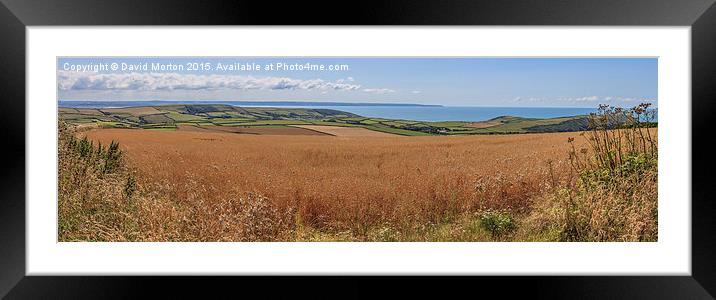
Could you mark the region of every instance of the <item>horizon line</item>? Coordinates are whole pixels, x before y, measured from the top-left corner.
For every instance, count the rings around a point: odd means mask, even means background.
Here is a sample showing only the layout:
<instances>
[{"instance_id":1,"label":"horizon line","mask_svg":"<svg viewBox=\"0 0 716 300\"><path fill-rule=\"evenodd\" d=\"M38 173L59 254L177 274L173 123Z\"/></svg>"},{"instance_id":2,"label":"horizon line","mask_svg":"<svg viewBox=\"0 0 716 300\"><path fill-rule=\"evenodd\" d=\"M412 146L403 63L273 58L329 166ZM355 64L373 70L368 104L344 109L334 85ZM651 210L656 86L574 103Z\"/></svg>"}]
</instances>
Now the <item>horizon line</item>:
<instances>
[{"instance_id":1,"label":"horizon line","mask_svg":"<svg viewBox=\"0 0 716 300\"><path fill-rule=\"evenodd\" d=\"M439 107L474 107L497 108L561 108L584 109L595 109L599 104L587 107L579 106L507 106L485 105L455 105L433 104L409 103L388 103L366 102L351 102L321 101L282 100L79 100L75 99L69 100L58 100L58 102L181 102L242 102L275 104L278 103L302 104L300 103L318 104L316 105L307 105L310 106L320 106L320 104L324 104L328 106L412 106ZM655 104L654 107L656 108L659 106Z\"/></svg>"}]
</instances>

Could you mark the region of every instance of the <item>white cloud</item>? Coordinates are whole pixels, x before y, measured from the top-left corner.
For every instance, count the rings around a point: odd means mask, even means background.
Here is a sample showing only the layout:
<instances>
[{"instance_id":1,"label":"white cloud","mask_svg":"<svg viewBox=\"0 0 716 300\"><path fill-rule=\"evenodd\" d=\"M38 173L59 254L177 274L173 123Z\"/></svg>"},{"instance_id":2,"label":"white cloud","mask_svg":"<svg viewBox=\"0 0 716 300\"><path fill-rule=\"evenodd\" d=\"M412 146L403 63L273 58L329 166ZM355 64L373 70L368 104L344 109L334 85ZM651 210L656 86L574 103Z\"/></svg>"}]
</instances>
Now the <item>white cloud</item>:
<instances>
[{"instance_id":1,"label":"white cloud","mask_svg":"<svg viewBox=\"0 0 716 300\"><path fill-rule=\"evenodd\" d=\"M420 94L422 92L418 90L415 90L410 93L416 94Z\"/></svg>"},{"instance_id":2,"label":"white cloud","mask_svg":"<svg viewBox=\"0 0 716 300\"><path fill-rule=\"evenodd\" d=\"M353 77L348 77L344 79L340 78L342 79L338 79L337 78L336 83L353 82L354 81Z\"/></svg>"},{"instance_id":3,"label":"white cloud","mask_svg":"<svg viewBox=\"0 0 716 300\"><path fill-rule=\"evenodd\" d=\"M532 97L521 97L521 96L513 99L513 101L518 102L540 102L545 100L544 98Z\"/></svg>"},{"instance_id":4,"label":"white cloud","mask_svg":"<svg viewBox=\"0 0 716 300\"><path fill-rule=\"evenodd\" d=\"M583 97L574 98L570 101L579 102L593 102L599 100L599 97L597 96L587 96Z\"/></svg>"},{"instance_id":5,"label":"white cloud","mask_svg":"<svg viewBox=\"0 0 716 300\"><path fill-rule=\"evenodd\" d=\"M204 75L169 73L112 73L108 74L87 72L57 71L58 86L59 90L102 90L125 91L154 91L177 90L219 90L224 89L247 90L313 90L326 91L330 90L349 91L355 91L361 88L360 84L345 83L341 81L332 82L321 79L297 79L285 77L260 77L236 75ZM354 81L350 77L346 81Z\"/></svg>"},{"instance_id":6,"label":"white cloud","mask_svg":"<svg viewBox=\"0 0 716 300\"><path fill-rule=\"evenodd\" d=\"M620 105L628 105L627 102L641 103L646 102L655 103L656 99L612 96L593 96L571 97L548 98L536 97L525 97L519 96L512 99L515 102L520 102L524 103L529 102L541 102L554 104L556 102L585 103L590 103L584 105L591 105L613 103L617 103Z\"/></svg>"},{"instance_id":7,"label":"white cloud","mask_svg":"<svg viewBox=\"0 0 716 300\"><path fill-rule=\"evenodd\" d=\"M609 96L599 97L601 96L586 96L582 97L574 97L558 98L557 100L561 101L572 102L600 102L604 103L613 102L654 102L654 99L640 98L631 97Z\"/></svg>"},{"instance_id":8,"label":"white cloud","mask_svg":"<svg viewBox=\"0 0 716 300\"><path fill-rule=\"evenodd\" d=\"M363 91L368 92L380 94L393 93L395 92L395 90L384 88L365 88L367 89L363 89Z\"/></svg>"}]
</instances>

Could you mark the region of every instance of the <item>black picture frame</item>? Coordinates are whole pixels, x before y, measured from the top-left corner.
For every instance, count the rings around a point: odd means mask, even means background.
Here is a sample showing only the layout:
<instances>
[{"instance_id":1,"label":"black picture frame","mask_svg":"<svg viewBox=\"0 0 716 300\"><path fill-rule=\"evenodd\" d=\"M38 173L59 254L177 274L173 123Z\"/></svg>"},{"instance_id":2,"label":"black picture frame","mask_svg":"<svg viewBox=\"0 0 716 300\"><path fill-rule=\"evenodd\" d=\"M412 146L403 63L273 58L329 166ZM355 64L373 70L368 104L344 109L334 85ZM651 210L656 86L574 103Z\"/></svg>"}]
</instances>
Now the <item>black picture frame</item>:
<instances>
[{"instance_id":1,"label":"black picture frame","mask_svg":"<svg viewBox=\"0 0 716 300\"><path fill-rule=\"evenodd\" d=\"M65 1L41 0L0 0L0 78L1 144L5 151L0 193L0 295L10 299L41 298L120 298L147 296L146 289L161 292L162 298L188 296L187 289L201 291L203 297L217 296L224 292L237 296L255 293L266 296L299 294L303 291L334 298L372 294L374 288L384 288L382 295L448 295L466 290L499 289L500 297L521 295L533 297L566 298L639 298L712 299L716 292L716 231L716 205L708 186L716 179L716 161L709 146L710 139L709 120L716 111L716 9L713 0L670 1L666 0L582 0L560 1L534 0L469 1L378 1L335 2L211 1L166 0L144 1L77 0ZM25 80L26 26L46 26L105 25L472 25L566 25L589 26L691 26L692 92L692 167L692 276L634 276L484 277L466 280L468 285L449 279L451 287L442 286L446 282L423 278L411 278L408 285L397 284L392 278L365 278L314 277L310 278L156 277L83 276L59 277L25 275L25 183L26 135ZM268 283L275 288L256 289L257 285Z\"/></svg>"}]
</instances>

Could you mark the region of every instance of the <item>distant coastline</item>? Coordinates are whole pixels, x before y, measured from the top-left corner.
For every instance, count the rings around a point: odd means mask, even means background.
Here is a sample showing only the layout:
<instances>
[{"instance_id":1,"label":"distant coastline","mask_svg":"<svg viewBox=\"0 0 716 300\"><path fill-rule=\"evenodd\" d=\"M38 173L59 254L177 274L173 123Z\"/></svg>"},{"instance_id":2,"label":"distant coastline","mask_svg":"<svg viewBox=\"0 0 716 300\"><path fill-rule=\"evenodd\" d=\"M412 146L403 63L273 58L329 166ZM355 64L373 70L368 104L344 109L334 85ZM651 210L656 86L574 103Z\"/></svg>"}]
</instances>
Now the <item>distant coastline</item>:
<instances>
[{"instance_id":1,"label":"distant coastline","mask_svg":"<svg viewBox=\"0 0 716 300\"><path fill-rule=\"evenodd\" d=\"M234 101L210 100L202 101L162 100L149 100L137 101L133 100L125 101L85 100L59 100L59 107L78 108L115 108L139 106L152 106L172 104L223 104L237 106L370 106L374 107L378 106L399 107L443 107L443 105L423 104L397 103L370 103L330 102L300 101Z\"/></svg>"},{"instance_id":2,"label":"distant coastline","mask_svg":"<svg viewBox=\"0 0 716 300\"><path fill-rule=\"evenodd\" d=\"M97 101L87 100L75 101L59 100L59 108L92 109L102 109L174 105L227 105L236 107L279 108L328 109L346 112L365 117L432 122L453 121L479 122L489 120L503 116L511 116L524 118L541 119L581 116L597 112L596 108L562 107L507 107L451 106L419 104L393 103L364 103L300 101L176 101L159 100Z\"/></svg>"}]
</instances>

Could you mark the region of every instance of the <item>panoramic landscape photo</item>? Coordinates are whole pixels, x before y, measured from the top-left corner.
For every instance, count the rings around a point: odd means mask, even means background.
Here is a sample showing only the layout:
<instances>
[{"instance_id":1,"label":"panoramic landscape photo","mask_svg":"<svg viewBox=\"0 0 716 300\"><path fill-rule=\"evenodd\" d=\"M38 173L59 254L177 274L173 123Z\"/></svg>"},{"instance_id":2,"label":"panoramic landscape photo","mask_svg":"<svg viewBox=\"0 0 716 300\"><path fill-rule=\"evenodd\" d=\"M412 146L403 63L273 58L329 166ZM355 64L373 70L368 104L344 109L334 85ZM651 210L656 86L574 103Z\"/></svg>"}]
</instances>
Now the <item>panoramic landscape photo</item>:
<instances>
[{"instance_id":1,"label":"panoramic landscape photo","mask_svg":"<svg viewBox=\"0 0 716 300\"><path fill-rule=\"evenodd\" d=\"M222 57L61 57L57 58L58 155L58 241L65 242L83 241L252 242L290 241L403 242L654 242L658 240L658 143L657 58L494 58Z\"/></svg>"}]
</instances>

